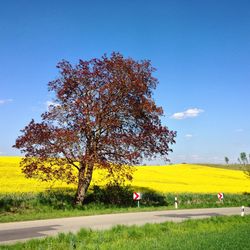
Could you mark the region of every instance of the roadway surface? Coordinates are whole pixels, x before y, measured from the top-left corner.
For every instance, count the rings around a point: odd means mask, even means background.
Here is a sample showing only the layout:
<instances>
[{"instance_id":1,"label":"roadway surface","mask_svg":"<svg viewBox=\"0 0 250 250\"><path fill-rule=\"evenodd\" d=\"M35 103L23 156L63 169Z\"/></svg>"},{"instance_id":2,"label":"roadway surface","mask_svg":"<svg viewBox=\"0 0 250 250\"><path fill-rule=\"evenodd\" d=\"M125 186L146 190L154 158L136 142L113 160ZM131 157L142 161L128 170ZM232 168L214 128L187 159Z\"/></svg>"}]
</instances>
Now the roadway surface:
<instances>
[{"instance_id":1,"label":"roadway surface","mask_svg":"<svg viewBox=\"0 0 250 250\"><path fill-rule=\"evenodd\" d=\"M104 215L86 216L54 219L30 221L20 222L0 223L0 244L9 244L21 241L25 241L32 238L38 238L57 235L59 233L76 232L83 228L98 230L109 229L116 225L143 225L147 223L160 223L168 221L176 222L180 222L187 219L197 219L206 218L214 216L231 215L241 215L241 207L235 207L233 208L218 208L196 209L176 210L156 211L148 212L126 213L112 214ZM250 208L245 208L245 214L250 214Z\"/></svg>"}]
</instances>

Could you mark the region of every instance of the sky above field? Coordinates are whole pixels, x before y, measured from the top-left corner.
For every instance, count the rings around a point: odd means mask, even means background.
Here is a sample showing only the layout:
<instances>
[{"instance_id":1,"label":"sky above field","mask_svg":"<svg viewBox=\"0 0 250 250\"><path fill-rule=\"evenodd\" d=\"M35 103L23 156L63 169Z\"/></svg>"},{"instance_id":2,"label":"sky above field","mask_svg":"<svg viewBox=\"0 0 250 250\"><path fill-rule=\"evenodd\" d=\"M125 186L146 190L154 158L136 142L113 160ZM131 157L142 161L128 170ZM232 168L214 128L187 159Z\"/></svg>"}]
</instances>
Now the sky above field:
<instances>
[{"instance_id":1,"label":"sky above field","mask_svg":"<svg viewBox=\"0 0 250 250\"><path fill-rule=\"evenodd\" d=\"M226 1L194 1L190 0L164 1L129 0L125 1L98 0L86 1L36 1L14 0L0 2L0 151L0 155L20 155L20 151L11 148L22 128L29 123L31 119L40 120L40 114L47 109L47 104L53 99L47 88L47 83L58 76L57 63L64 58L74 64L80 59L86 60L116 51L138 60L149 59L157 70L155 74L159 81L154 97L157 104L163 107L165 115L162 119L163 124L176 131L178 135L173 150L169 157L172 162L224 162L224 157L228 156L231 162L236 162L240 151L250 153L250 47L250 1L236 0ZM160 159L155 163L162 163Z\"/></svg>"}]
</instances>

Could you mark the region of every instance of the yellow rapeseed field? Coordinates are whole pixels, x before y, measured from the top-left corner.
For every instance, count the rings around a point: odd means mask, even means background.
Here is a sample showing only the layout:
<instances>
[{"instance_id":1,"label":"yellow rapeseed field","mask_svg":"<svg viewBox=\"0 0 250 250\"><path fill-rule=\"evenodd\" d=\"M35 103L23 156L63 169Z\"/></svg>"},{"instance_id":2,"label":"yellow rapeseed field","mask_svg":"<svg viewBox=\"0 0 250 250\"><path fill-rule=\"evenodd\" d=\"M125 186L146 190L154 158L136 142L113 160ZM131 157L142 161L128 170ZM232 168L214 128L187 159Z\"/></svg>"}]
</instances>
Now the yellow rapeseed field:
<instances>
[{"instance_id":1,"label":"yellow rapeseed field","mask_svg":"<svg viewBox=\"0 0 250 250\"><path fill-rule=\"evenodd\" d=\"M177 165L163 166L144 166L138 167L134 174L134 179L132 184L136 189L140 190L140 188L149 188L159 192L166 193L170 192L173 193L215 193L219 192L232 193L250 192L250 179L246 177L242 171L236 170L230 170L218 168L206 167L197 165L185 164L175 164ZM37 192L42 191L51 187L51 183L40 182L33 179L26 179L19 168L20 157L0 157L0 193L27 192ZM53 183L53 187L74 187L73 185L69 186L59 182ZM95 173L93 183L98 184L101 174Z\"/></svg>"},{"instance_id":2,"label":"yellow rapeseed field","mask_svg":"<svg viewBox=\"0 0 250 250\"><path fill-rule=\"evenodd\" d=\"M243 171L209 167L189 164L177 164L175 165L165 166L161 166L139 167L137 172L135 172L134 177L133 185L141 187L147 187L163 193L169 192L174 193L216 193L220 192L231 193L235 193L250 192L250 178L246 177Z\"/></svg>"},{"instance_id":3,"label":"yellow rapeseed field","mask_svg":"<svg viewBox=\"0 0 250 250\"><path fill-rule=\"evenodd\" d=\"M21 171L20 166L19 168L19 163L22 159L19 157L0 157L0 193L6 193L27 192L38 192L43 191L51 187L52 183L47 183L38 181L34 179L27 179ZM53 187L68 187L70 186L59 182L55 182L57 183L53 183Z\"/></svg>"}]
</instances>

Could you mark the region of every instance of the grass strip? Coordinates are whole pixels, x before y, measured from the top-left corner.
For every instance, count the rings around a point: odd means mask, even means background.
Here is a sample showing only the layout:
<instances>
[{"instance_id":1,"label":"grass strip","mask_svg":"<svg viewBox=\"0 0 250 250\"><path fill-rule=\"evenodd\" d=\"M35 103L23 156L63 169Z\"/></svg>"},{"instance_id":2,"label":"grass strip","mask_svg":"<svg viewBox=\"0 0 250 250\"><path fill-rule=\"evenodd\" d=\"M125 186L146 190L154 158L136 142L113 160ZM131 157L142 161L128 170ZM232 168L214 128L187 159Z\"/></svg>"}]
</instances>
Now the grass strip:
<instances>
[{"instance_id":1,"label":"grass strip","mask_svg":"<svg viewBox=\"0 0 250 250\"><path fill-rule=\"evenodd\" d=\"M230 250L241 249L249 249L250 243L250 215L244 217L236 216L230 216L216 217L199 220L190 220L179 223L174 223L168 222L160 224L148 224L142 227L134 226L129 227L125 226L118 226L106 231L81 230L76 234L60 234L56 237L48 237L44 239L36 240L32 240L25 243L20 243L13 245L0 246L2 250L21 250L55 249L59 250L70 249L101 249L105 250L116 249L122 250L133 249L173 249L171 250L180 249L226 249Z\"/></svg>"},{"instance_id":2,"label":"grass strip","mask_svg":"<svg viewBox=\"0 0 250 250\"><path fill-rule=\"evenodd\" d=\"M130 191L124 195L122 201L126 201L129 203L124 203L116 204L116 200L105 200L105 197L109 197L109 193L105 195L103 200L95 196L88 200L87 203L82 206L73 207L72 203L74 198L72 190L58 190L51 192L44 192L36 194L30 194L26 193L22 194L12 194L0 195L0 222L5 222L31 220L46 219L77 216L84 216L102 214L133 212L174 209L174 194L168 194L148 193L144 195L140 203L140 208L137 208L137 203L132 200ZM250 194L246 193L241 195L237 194L225 194L223 203L218 201L217 196L213 194L178 194L179 209L194 208L225 207L250 206Z\"/></svg>"},{"instance_id":3,"label":"grass strip","mask_svg":"<svg viewBox=\"0 0 250 250\"><path fill-rule=\"evenodd\" d=\"M22 194L12 194L0 195L0 222L5 222L31 220L78 216L84 216L102 214L129 212L147 211L173 209L175 194L160 194L152 192L144 193L143 199L140 203L140 208L137 208L137 203L132 200L131 192L122 193L117 195L119 201L124 201L125 203L116 204L116 200L105 200L113 194L105 193L102 200L101 198L103 194L98 193L98 197L96 195L89 199L87 203L82 206L75 207L72 204L74 196L72 190L59 190L52 192L44 192L36 194L30 194L26 193ZM246 193L241 195L237 194L224 194L224 199L223 203L218 201L217 195L213 194L184 194L186 193L178 195L179 209L196 208L225 207L250 206L250 194ZM122 200L118 197L123 196Z\"/></svg>"}]
</instances>

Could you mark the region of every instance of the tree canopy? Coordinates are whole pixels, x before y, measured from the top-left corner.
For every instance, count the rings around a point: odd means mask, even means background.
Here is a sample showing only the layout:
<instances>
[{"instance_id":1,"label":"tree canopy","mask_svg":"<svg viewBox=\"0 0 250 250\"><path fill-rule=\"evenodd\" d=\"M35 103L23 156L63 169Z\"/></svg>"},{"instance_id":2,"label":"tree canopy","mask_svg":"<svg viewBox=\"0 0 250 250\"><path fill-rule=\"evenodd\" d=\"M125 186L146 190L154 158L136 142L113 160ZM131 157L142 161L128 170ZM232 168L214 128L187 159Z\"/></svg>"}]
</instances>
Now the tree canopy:
<instances>
[{"instance_id":1,"label":"tree canopy","mask_svg":"<svg viewBox=\"0 0 250 250\"><path fill-rule=\"evenodd\" d=\"M38 177L45 181L56 179L64 180L68 183L77 182L78 186L75 202L82 203L84 199L92 178L94 168L102 168L107 169L110 175L119 173L120 178L132 178L131 166L139 163L143 159L160 156L167 160L170 149L169 145L175 143L176 132L170 130L161 124L160 118L163 114L163 109L156 104L152 97L153 91L157 87L158 80L151 75L155 70L148 60L137 61L130 58L125 58L119 53L112 53L110 57L104 55L99 59L95 58L87 61L80 60L78 64L74 66L64 60L58 64L59 72L59 77L48 84L49 90L55 94L54 104L49 107L48 111L41 115L41 122L32 121L21 131L22 135L18 137L14 146L26 155L21 163L22 171L29 177Z\"/></svg>"}]
</instances>

